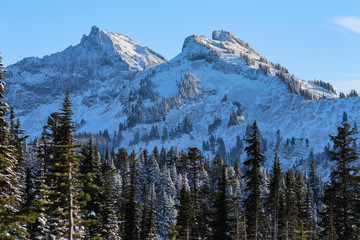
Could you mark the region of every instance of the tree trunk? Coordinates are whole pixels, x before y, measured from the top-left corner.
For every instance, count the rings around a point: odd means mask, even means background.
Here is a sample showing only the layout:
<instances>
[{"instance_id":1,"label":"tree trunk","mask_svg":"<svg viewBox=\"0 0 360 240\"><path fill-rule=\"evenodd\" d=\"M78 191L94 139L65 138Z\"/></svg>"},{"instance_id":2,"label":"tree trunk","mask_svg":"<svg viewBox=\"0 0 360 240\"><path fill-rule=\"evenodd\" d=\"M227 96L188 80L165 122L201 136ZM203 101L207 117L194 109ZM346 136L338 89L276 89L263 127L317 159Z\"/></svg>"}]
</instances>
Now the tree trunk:
<instances>
[{"instance_id":1,"label":"tree trunk","mask_svg":"<svg viewBox=\"0 0 360 240\"><path fill-rule=\"evenodd\" d=\"M72 186L72 168L71 157L68 161L68 204L69 212L68 210L69 216L69 223L68 238L69 240L73 240L73 224L74 226L73 217L73 205Z\"/></svg>"}]
</instances>

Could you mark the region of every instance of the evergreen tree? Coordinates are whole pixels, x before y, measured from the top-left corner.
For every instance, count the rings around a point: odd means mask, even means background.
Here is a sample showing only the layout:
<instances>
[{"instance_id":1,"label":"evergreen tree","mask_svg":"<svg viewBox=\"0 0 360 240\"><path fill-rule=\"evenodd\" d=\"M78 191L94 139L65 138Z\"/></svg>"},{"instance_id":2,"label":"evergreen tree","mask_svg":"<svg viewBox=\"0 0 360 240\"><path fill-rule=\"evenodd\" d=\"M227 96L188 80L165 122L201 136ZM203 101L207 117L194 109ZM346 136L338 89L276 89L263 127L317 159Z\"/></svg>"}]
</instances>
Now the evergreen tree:
<instances>
[{"instance_id":1,"label":"evergreen tree","mask_svg":"<svg viewBox=\"0 0 360 240\"><path fill-rule=\"evenodd\" d=\"M227 169L227 173L226 175L228 183L227 196L229 207L229 211L228 218L229 216L230 237L232 238L239 239L244 233L243 213L242 198L242 190L243 190L241 181L242 181L241 177L242 173L237 171L234 167L230 166Z\"/></svg>"},{"instance_id":2,"label":"evergreen tree","mask_svg":"<svg viewBox=\"0 0 360 240\"><path fill-rule=\"evenodd\" d=\"M281 181L281 170L280 161L278 156L276 152L275 154L274 163L271 171L270 180L268 187L269 189L269 193L267 197L266 206L270 214L271 222L271 235L272 239L276 239L278 238L278 234L279 214L280 189Z\"/></svg>"},{"instance_id":3,"label":"evergreen tree","mask_svg":"<svg viewBox=\"0 0 360 240\"><path fill-rule=\"evenodd\" d=\"M77 195L80 191L79 182L78 163L79 165L80 156L75 154L74 146L72 140L71 131L69 131L69 139L67 145L60 145L59 147L64 149L63 158L61 162L67 163L61 167L66 167L66 181L61 181L59 185L57 185L61 187L59 188L61 194L59 196L63 199L61 200L66 200L66 204L64 207L64 209L67 214L66 224L68 239L70 240L74 239L75 233L75 227L80 225L79 221L75 224L75 219L79 217L77 210L78 210L78 204L75 203ZM64 184L66 182L66 192L65 188L61 188ZM61 180L64 180L64 174Z\"/></svg>"},{"instance_id":4,"label":"evergreen tree","mask_svg":"<svg viewBox=\"0 0 360 240\"><path fill-rule=\"evenodd\" d=\"M124 203L124 240L138 240L138 230L137 223L138 219L137 206L138 205L137 200L138 191L137 187L136 168L136 156L135 152L131 152L133 153L129 156L130 162L130 168L128 173L129 175L129 182L124 186L125 188L124 190L125 198L123 199Z\"/></svg>"},{"instance_id":5,"label":"evergreen tree","mask_svg":"<svg viewBox=\"0 0 360 240\"><path fill-rule=\"evenodd\" d=\"M313 204L311 190L310 181L307 177L305 196L304 194L304 202L303 219L302 223L304 224L305 229L312 233L312 235L314 235L316 231L316 225L315 227L316 222L313 215Z\"/></svg>"},{"instance_id":6,"label":"evergreen tree","mask_svg":"<svg viewBox=\"0 0 360 240\"><path fill-rule=\"evenodd\" d=\"M336 231L336 233L340 239L355 239L360 237L359 233L356 229L360 229L360 213L354 209L353 203L359 200L360 185L358 181L356 181L356 175L360 168L355 164L359 157L357 151L352 147L355 140L352 136L355 130L351 128L350 124L345 122L338 129L338 134L335 136L330 136L332 141L334 142L334 151L331 151L331 160L335 165L331 172L331 181L325 194L324 201L327 206L328 214L325 214L324 218L329 218L330 210L332 209L334 213L334 224Z\"/></svg>"},{"instance_id":7,"label":"evergreen tree","mask_svg":"<svg viewBox=\"0 0 360 240\"><path fill-rule=\"evenodd\" d=\"M78 171L79 163L81 156L75 153L75 146L72 139L72 133L74 128L72 118L71 105L68 92L65 97L60 114L52 114L49 119L48 126L44 128L44 135L43 133L44 142L39 155L42 159L44 165L43 169L44 173L44 181L42 185L42 200L45 205L44 213L49 216L46 221L46 225L49 231L49 235L56 238L61 238L67 236L68 239L73 239L75 235L74 229L80 230L76 227L80 225L79 218L78 199L80 191L80 175Z\"/></svg>"},{"instance_id":8,"label":"evergreen tree","mask_svg":"<svg viewBox=\"0 0 360 240\"><path fill-rule=\"evenodd\" d=\"M193 229L195 222L195 212L193 202L192 198L191 200L190 188L187 181L185 175L185 179L179 195L179 204L177 207L178 211L177 220L177 226L180 227L179 236L180 234L180 239L184 239L188 240L193 238L192 230Z\"/></svg>"},{"instance_id":9,"label":"evergreen tree","mask_svg":"<svg viewBox=\"0 0 360 240\"><path fill-rule=\"evenodd\" d=\"M284 204L285 206L285 214L286 212L284 231L285 229L285 239L294 239L294 231L297 229L298 225L298 214L297 201L295 189L296 188L295 183L294 175L292 171L288 170L286 173L285 178L285 190L284 188L285 196L285 200Z\"/></svg>"},{"instance_id":10,"label":"evergreen tree","mask_svg":"<svg viewBox=\"0 0 360 240\"><path fill-rule=\"evenodd\" d=\"M244 140L250 145L245 148L246 153L247 151L248 159L244 163L248 168L245 174L247 180L246 187L247 196L244 201L246 213L247 234L250 239L254 239L256 240L261 238L262 227L264 219L262 205L262 196L261 189L262 179L260 169L260 165L264 158L263 154L260 151L260 142L258 138L259 133L256 120L251 127L252 131L250 138Z\"/></svg>"},{"instance_id":11,"label":"evergreen tree","mask_svg":"<svg viewBox=\"0 0 360 240\"><path fill-rule=\"evenodd\" d=\"M185 133L189 134L193 129L193 126L189 115L187 113L186 116L183 121L182 126L182 132Z\"/></svg>"},{"instance_id":12,"label":"evergreen tree","mask_svg":"<svg viewBox=\"0 0 360 240\"><path fill-rule=\"evenodd\" d=\"M9 124L5 117L9 111L9 107L7 103L3 101L5 92L5 83L3 80L3 72L4 72L1 55L0 57L0 239L12 239L25 237L24 229L22 226L24 216L21 216L20 207L22 195L20 189L21 176L23 175L23 171L21 163L24 159L21 145L23 141L17 138L15 131L14 116L11 117L12 125L9 131Z\"/></svg>"},{"instance_id":13,"label":"evergreen tree","mask_svg":"<svg viewBox=\"0 0 360 240\"><path fill-rule=\"evenodd\" d=\"M278 227L278 239L282 239L281 240L285 239L289 239L287 235L287 220L288 214L286 208L285 189L285 181L284 177L282 177L281 182L281 187L279 193L279 208Z\"/></svg>"},{"instance_id":14,"label":"evergreen tree","mask_svg":"<svg viewBox=\"0 0 360 240\"><path fill-rule=\"evenodd\" d=\"M82 148L81 152L84 157L80 160L79 171L81 175L82 188L81 197L82 202L81 205L81 210L83 218L83 225L85 228L85 238L90 239L95 239L99 237L101 230L100 226L101 200L101 187L102 185L100 175L101 166L100 165L100 158L92 142L92 137L90 136L88 143Z\"/></svg>"},{"instance_id":15,"label":"evergreen tree","mask_svg":"<svg viewBox=\"0 0 360 240\"><path fill-rule=\"evenodd\" d=\"M224 165L218 175L217 188L217 192L214 205L213 228L212 227L213 233L213 239L230 239L229 232L230 228L229 223L229 203L227 193L227 189L228 185L226 175L226 165Z\"/></svg>"},{"instance_id":16,"label":"evergreen tree","mask_svg":"<svg viewBox=\"0 0 360 240\"><path fill-rule=\"evenodd\" d=\"M167 154L166 150L164 146L162 146L160 154L159 165L160 168L163 168L167 163Z\"/></svg>"},{"instance_id":17,"label":"evergreen tree","mask_svg":"<svg viewBox=\"0 0 360 240\"><path fill-rule=\"evenodd\" d=\"M150 189L150 202L148 218L147 223L148 224L147 228L149 232L148 231L148 235L147 239L151 240L156 239L157 239L157 235L155 229L155 221L154 217L155 213L154 204L156 196L155 190L155 186L153 184Z\"/></svg>"},{"instance_id":18,"label":"evergreen tree","mask_svg":"<svg viewBox=\"0 0 360 240\"><path fill-rule=\"evenodd\" d=\"M89 233L93 235L92 239L96 239L100 237L106 239L118 240L122 238L120 236L119 225L119 221L116 212L116 201L118 197L115 190L115 176L116 172L114 168L109 163L105 162L101 167L101 171L102 173L100 179L102 183L99 202L100 202L100 207L99 212L91 212L89 215L92 217L89 219L94 219L95 221L90 222L90 229ZM97 208L96 201L94 208L95 209ZM94 225L95 222L99 225ZM97 232L100 231L100 234Z\"/></svg>"},{"instance_id":19,"label":"evergreen tree","mask_svg":"<svg viewBox=\"0 0 360 240\"><path fill-rule=\"evenodd\" d=\"M300 171L296 171L295 174L295 180L294 189L296 197L296 212L298 213L297 220L297 224L298 222L297 228L300 228L300 223L303 222L306 217L305 194L306 185L304 183L303 176L301 172Z\"/></svg>"},{"instance_id":20,"label":"evergreen tree","mask_svg":"<svg viewBox=\"0 0 360 240\"><path fill-rule=\"evenodd\" d=\"M141 221L140 240L146 240L148 237L150 231L148 228L149 224L148 222L149 218L148 205L148 190L145 186L144 199L142 204L143 206L141 220Z\"/></svg>"},{"instance_id":21,"label":"evergreen tree","mask_svg":"<svg viewBox=\"0 0 360 240\"><path fill-rule=\"evenodd\" d=\"M343 112L343 123L344 123L348 121L348 117L346 112Z\"/></svg>"},{"instance_id":22,"label":"evergreen tree","mask_svg":"<svg viewBox=\"0 0 360 240\"><path fill-rule=\"evenodd\" d=\"M319 209L320 208L321 198L321 184L322 186L321 180L317 172L317 169L315 161L316 160L312 160L310 168L309 177L311 190L312 192L312 198L314 203L316 207L315 209Z\"/></svg>"},{"instance_id":23,"label":"evergreen tree","mask_svg":"<svg viewBox=\"0 0 360 240\"><path fill-rule=\"evenodd\" d=\"M27 165L25 172L26 170L26 173L24 197L22 204L22 211L25 216L32 218L32 221L27 224L27 229L28 237L31 239L35 239L36 235L36 228L38 227L38 223L36 221L38 217L38 210L36 204L38 192L37 179L38 181L36 174L33 173L31 168Z\"/></svg>"},{"instance_id":24,"label":"evergreen tree","mask_svg":"<svg viewBox=\"0 0 360 240\"><path fill-rule=\"evenodd\" d=\"M197 148L189 148L188 154L187 155L189 164L188 169L189 174L192 187L191 190L192 194L192 198L194 201L194 205L197 209L198 193L198 183L199 179L200 163L202 160L201 151Z\"/></svg>"},{"instance_id":25,"label":"evergreen tree","mask_svg":"<svg viewBox=\"0 0 360 240\"><path fill-rule=\"evenodd\" d=\"M211 231L210 233L209 229L211 226L213 201L213 196L212 198L213 193L212 189L211 189L214 184L215 183L211 181L209 177L207 177L203 182L199 189L198 204L198 232L200 236L204 239L209 239L211 236Z\"/></svg>"}]
</instances>

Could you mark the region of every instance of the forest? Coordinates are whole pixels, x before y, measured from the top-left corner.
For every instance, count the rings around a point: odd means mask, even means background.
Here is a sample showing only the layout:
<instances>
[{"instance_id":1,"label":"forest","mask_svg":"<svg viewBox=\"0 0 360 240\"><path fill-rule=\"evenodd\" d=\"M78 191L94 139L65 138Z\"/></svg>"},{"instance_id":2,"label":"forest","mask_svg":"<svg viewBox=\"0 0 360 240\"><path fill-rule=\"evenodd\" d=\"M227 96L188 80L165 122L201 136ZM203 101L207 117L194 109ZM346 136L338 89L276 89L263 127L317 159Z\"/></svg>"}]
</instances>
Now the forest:
<instances>
[{"instance_id":1,"label":"forest","mask_svg":"<svg viewBox=\"0 0 360 240\"><path fill-rule=\"evenodd\" d=\"M87 143L81 145L76 143L71 100L67 92L60 110L49 116L40 136L28 144L27 137L13 109L6 104L2 64L0 67L0 239L135 239L248 239L360 239L360 183L358 154L353 146L356 140L353 136L355 130L346 122L339 126L336 135L330 137L333 144L329 160L332 164L330 177L325 181L318 176L316 163L312 161L307 172L301 172L293 168L283 172L279 158L275 152L271 170L261 167L264 160L256 121L252 124L250 135L245 140L247 157L242 163L239 159L231 165L218 154L212 159L204 157L198 148L189 147L187 151L179 151L176 146L169 149L157 148L129 152L123 148L106 150L105 154L100 154L90 135Z\"/></svg>"}]
</instances>

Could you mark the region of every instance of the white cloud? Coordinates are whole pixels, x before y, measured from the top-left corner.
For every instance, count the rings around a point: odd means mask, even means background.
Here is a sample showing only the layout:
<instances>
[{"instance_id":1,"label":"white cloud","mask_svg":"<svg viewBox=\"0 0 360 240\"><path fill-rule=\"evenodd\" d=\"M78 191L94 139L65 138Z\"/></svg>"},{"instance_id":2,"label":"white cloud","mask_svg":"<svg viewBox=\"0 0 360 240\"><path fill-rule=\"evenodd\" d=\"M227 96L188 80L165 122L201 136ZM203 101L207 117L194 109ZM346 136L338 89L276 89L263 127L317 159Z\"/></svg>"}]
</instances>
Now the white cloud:
<instances>
[{"instance_id":1,"label":"white cloud","mask_svg":"<svg viewBox=\"0 0 360 240\"><path fill-rule=\"evenodd\" d=\"M345 74L342 76L349 77L360 77L360 74Z\"/></svg>"},{"instance_id":2,"label":"white cloud","mask_svg":"<svg viewBox=\"0 0 360 240\"><path fill-rule=\"evenodd\" d=\"M334 19L335 23L341 26L358 34L360 34L360 18L358 17L335 17Z\"/></svg>"}]
</instances>

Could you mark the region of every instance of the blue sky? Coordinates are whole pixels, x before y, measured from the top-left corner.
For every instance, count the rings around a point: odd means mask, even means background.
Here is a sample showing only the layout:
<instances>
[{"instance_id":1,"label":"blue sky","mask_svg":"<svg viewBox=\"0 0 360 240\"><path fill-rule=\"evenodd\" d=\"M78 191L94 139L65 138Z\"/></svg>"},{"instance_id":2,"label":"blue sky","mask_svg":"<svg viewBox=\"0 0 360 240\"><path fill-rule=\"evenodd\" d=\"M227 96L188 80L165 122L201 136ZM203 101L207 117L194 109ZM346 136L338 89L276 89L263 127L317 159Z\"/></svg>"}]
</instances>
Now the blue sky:
<instances>
[{"instance_id":1,"label":"blue sky","mask_svg":"<svg viewBox=\"0 0 360 240\"><path fill-rule=\"evenodd\" d=\"M337 90L348 92L352 87L360 91L360 0L340 1L331 0L273 1L258 0L254 1L224 0L220 1L204 0L133 0L129 1L115 0L50 0L0 0L1 17L0 48L6 66L28 56L42 56L61 51L69 46L78 44L83 34L88 34L92 25L127 35L141 44L149 47L170 59L177 55L181 50L184 39L188 36L194 34L210 37L213 30L223 29L231 32L248 43L261 55L274 62L278 62L287 68L300 79L308 80L317 79L332 83Z\"/></svg>"}]
</instances>

